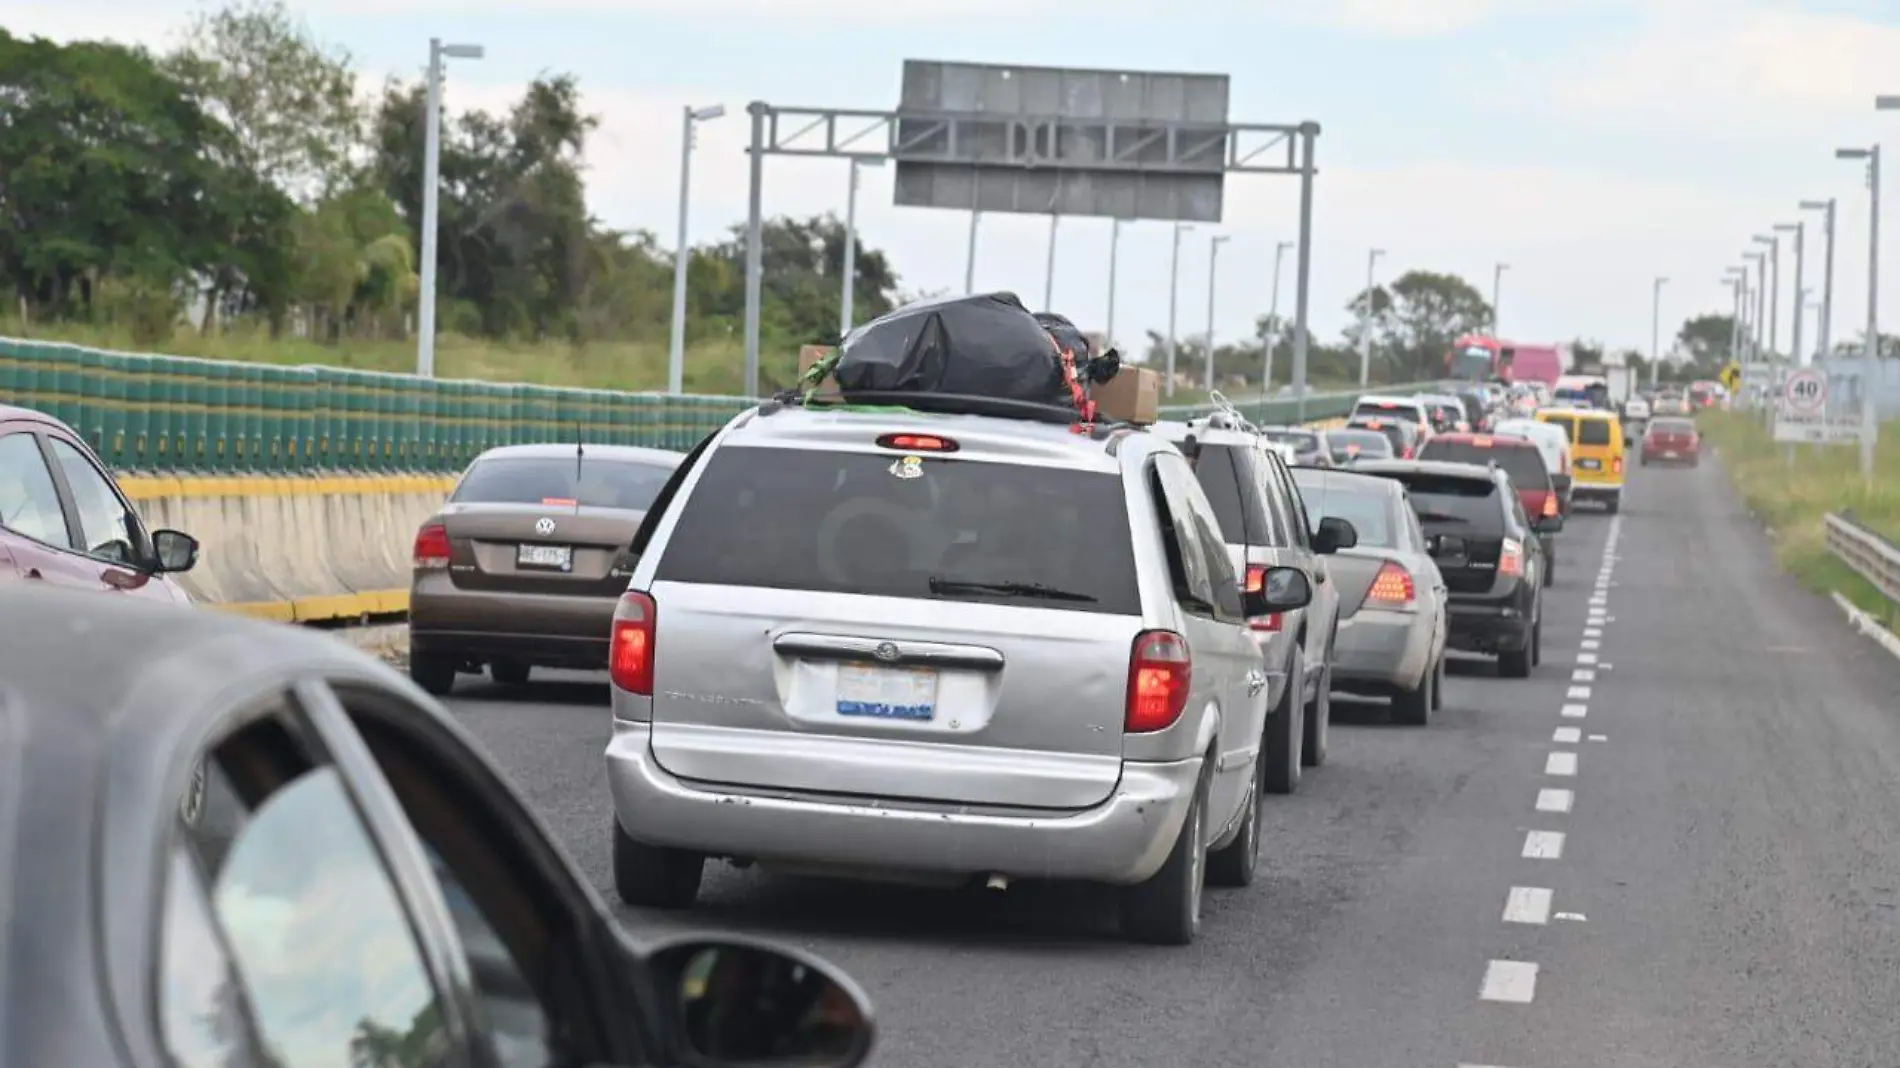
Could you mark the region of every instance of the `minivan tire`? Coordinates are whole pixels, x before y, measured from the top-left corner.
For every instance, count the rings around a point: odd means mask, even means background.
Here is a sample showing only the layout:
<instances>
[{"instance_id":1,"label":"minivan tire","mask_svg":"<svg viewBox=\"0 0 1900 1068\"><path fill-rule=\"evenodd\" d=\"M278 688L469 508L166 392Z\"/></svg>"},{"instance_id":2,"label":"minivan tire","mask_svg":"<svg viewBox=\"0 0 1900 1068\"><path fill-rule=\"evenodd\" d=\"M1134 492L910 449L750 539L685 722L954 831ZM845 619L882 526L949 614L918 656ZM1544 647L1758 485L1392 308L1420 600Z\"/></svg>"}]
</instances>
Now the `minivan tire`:
<instances>
[{"instance_id":1,"label":"minivan tire","mask_svg":"<svg viewBox=\"0 0 1900 1068\"><path fill-rule=\"evenodd\" d=\"M1161 868L1146 881L1120 890L1121 927L1125 936L1148 944L1182 946L1192 943L1199 931L1206 856L1204 837L1206 794L1204 783L1196 789L1177 841Z\"/></svg>"},{"instance_id":2,"label":"minivan tire","mask_svg":"<svg viewBox=\"0 0 1900 1068\"><path fill-rule=\"evenodd\" d=\"M1257 871L1260 845L1262 794L1260 787L1260 771L1257 766L1245 802L1246 808L1239 831L1228 845L1209 854L1206 864L1206 883L1226 887L1244 887L1252 884Z\"/></svg>"},{"instance_id":3,"label":"minivan tire","mask_svg":"<svg viewBox=\"0 0 1900 1068\"><path fill-rule=\"evenodd\" d=\"M624 903L635 906L677 910L690 908L694 904L702 881L705 859L702 855L683 850L640 843L629 836L615 819L613 823L612 858L614 885L617 894Z\"/></svg>"},{"instance_id":4,"label":"minivan tire","mask_svg":"<svg viewBox=\"0 0 1900 1068\"><path fill-rule=\"evenodd\" d=\"M1401 690L1394 694L1391 701L1392 716L1396 722L1409 726L1424 726L1429 723L1431 712L1436 706L1435 693L1439 678L1439 664L1435 662L1422 673L1418 686L1411 690Z\"/></svg>"},{"instance_id":5,"label":"minivan tire","mask_svg":"<svg viewBox=\"0 0 1900 1068\"><path fill-rule=\"evenodd\" d=\"M1268 717L1262 754L1263 766L1262 785L1266 794L1287 795L1295 792L1302 776L1304 734L1304 703L1301 699L1304 679L1303 660L1296 652L1291 662L1288 679L1281 700Z\"/></svg>"},{"instance_id":6,"label":"minivan tire","mask_svg":"<svg viewBox=\"0 0 1900 1068\"><path fill-rule=\"evenodd\" d=\"M453 689L460 664L454 656L438 652L412 649L408 664L408 672L412 680L429 694L438 697L448 696Z\"/></svg>"}]
</instances>

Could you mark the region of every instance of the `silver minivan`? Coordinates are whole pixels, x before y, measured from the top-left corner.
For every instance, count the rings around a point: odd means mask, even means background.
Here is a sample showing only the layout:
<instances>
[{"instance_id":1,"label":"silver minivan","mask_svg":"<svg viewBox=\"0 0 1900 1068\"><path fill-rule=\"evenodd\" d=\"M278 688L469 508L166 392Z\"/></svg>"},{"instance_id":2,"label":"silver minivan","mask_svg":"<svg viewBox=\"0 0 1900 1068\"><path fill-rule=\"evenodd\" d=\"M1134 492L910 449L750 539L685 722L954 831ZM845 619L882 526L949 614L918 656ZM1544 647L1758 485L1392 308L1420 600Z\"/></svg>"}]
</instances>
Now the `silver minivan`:
<instances>
[{"instance_id":1,"label":"silver minivan","mask_svg":"<svg viewBox=\"0 0 1900 1068\"><path fill-rule=\"evenodd\" d=\"M692 904L709 857L789 872L1006 887L1012 879L1078 879L1121 887L1123 929L1138 940L1181 945L1198 931L1202 882L1250 883L1259 845L1259 763L1268 686L1246 620L1306 605L1313 591L1301 569L1274 568L1251 594L1230 565L1212 509L1179 451L1155 435L1125 427L1090 431L1024 418L770 404L737 417L683 461L636 538L634 575L614 621L611 656L613 733L606 755L616 819L612 847L616 892L630 904L679 908Z\"/></svg>"}]
</instances>

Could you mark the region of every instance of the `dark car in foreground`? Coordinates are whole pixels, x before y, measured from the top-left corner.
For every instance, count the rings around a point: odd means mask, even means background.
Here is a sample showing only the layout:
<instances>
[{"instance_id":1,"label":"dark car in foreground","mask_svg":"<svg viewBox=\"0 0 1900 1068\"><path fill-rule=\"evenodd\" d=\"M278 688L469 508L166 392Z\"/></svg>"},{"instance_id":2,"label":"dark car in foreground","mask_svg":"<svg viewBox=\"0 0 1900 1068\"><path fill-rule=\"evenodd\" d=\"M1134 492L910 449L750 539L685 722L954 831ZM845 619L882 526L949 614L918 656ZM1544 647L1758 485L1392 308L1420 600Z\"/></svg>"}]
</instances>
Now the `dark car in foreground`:
<instances>
[{"instance_id":1,"label":"dark car in foreground","mask_svg":"<svg viewBox=\"0 0 1900 1068\"><path fill-rule=\"evenodd\" d=\"M401 1065L405 1068L796 1064L803 1068L849 1068L867 1059L873 1034L864 995L822 961L757 940L698 934L636 943L474 741L439 705L390 668L317 632L166 605L11 583L0 589L0 893L9 921L0 928L0 1064L20 1068L205 1068L230 1065Z\"/></svg>"},{"instance_id":2,"label":"dark car in foreground","mask_svg":"<svg viewBox=\"0 0 1900 1068\"><path fill-rule=\"evenodd\" d=\"M1521 438L1483 434L1450 434L1437 436L1420 447L1418 459L1501 467L1509 477L1527 514L1539 527L1538 537L1544 551L1545 563L1543 582L1547 587L1555 581L1557 536L1564 524L1560 498L1541 452L1535 443Z\"/></svg>"},{"instance_id":3,"label":"dark car in foreground","mask_svg":"<svg viewBox=\"0 0 1900 1068\"><path fill-rule=\"evenodd\" d=\"M1652 419L1646 429L1640 445L1640 463L1645 466L1656 464L1682 464L1692 467L1698 466L1701 440L1699 432L1693 420L1685 418L1666 417Z\"/></svg>"},{"instance_id":4,"label":"dark car in foreground","mask_svg":"<svg viewBox=\"0 0 1900 1068\"><path fill-rule=\"evenodd\" d=\"M1539 528L1526 513L1509 476L1499 467L1437 461L1378 461L1355 466L1356 472L1395 479L1406 486L1430 552L1448 588L1449 648L1496 657L1502 677L1526 678L1541 658L1542 575L1547 565L1538 538Z\"/></svg>"},{"instance_id":5,"label":"dark car in foreground","mask_svg":"<svg viewBox=\"0 0 1900 1068\"><path fill-rule=\"evenodd\" d=\"M630 446L538 444L500 447L481 454L466 470L445 506L422 525L415 538L410 619L412 677L432 694L448 694L458 673L487 669L496 683L522 684L535 666L605 670L614 609L632 574L627 550L650 504L679 464L682 453Z\"/></svg>"}]
</instances>

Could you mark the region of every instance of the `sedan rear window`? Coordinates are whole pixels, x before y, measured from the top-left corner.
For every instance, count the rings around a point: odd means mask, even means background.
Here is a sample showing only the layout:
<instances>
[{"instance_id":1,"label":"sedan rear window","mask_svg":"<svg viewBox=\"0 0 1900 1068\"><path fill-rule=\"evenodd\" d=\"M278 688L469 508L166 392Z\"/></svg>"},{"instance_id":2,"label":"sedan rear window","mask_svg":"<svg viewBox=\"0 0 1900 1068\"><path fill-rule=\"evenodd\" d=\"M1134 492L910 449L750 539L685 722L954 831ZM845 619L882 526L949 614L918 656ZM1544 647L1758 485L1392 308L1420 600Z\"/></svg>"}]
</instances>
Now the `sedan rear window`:
<instances>
[{"instance_id":1,"label":"sedan rear window","mask_svg":"<svg viewBox=\"0 0 1900 1068\"><path fill-rule=\"evenodd\" d=\"M1356 404L1350 415L1351 419L1368 418L1394 418L1416 423L1419 419L1418 405L1397 402L1361 401Z\"/></svg>"},{"instance_id":2,"label":"sedan rear window","mask_svg":"<svg viewBox=\"0 0 1900 1068\"><path fill-rule=\"evenodd\" d=\"M1542 456L1535 446L1511 441L1482 445L1467 441L1449 441L1434 438L1419 450L1419 459L1485 465L1494 460L1507 473L1517 488L1532 491L1548 489L1550 481Z\"/></svg>"},{"instance_id":3,"label":"sedan rear window","mask_svg":"<svg viewBox=\"0 0 1900 1068\"><path fill-rule=\"evenodd\" d=\"M1606 446L1612 444L1613 434L1610 420L1598 418L1578 419L1577 444L1591 446Z\"/></svg>"},{"instance_id":4,"label":"sedan rear window","mask_svg":"<svg viewBox=\"0 0 1900 1068\"><path fill-rule=\"evenodd\" d=\"M1139 615L1140 605L1123 482L1118 474L955 459L728 445L711 453L703 473L687 495L655 571L655 581L989 603L1125 615Z\"/></svg>"},{"instance_id":5,"label":"sedan rear window","mask_svg":"<svg viewBox=\"0 0 1900 1068\"><path fill-rule=\"evenodd\" d=\"M1695 433L1695 425L1691 420L1665 418L1654 420L1649 427L1650 432L1659 434L1688 435Z\"/></svg>"},{"instance_id":6,"label":"sedan rear window","mask_svg":"<svg viewBox=\"0 0 1900 1068\"><path fill-rule=\"evenodd\" d=\"M1394 476L1409 488L1414 509L1423 524L1443 526L1448 534L1455 527L1469 528L1470 533L1501 534L1504 528L1504 510L1498 498L1497 485L1488 478L1476 478L1418 472Z\"/></svg>"},{"instance_id":7,"label":"sedan rear window","mask_svg":"<svg viewBox=\"0 0 1900 1068\"><path fill-rule=\"evenodd\" d=\"M497 457L478 460L467 472L450 499L459 503L540 504L553 502L645 511L669 478L676 464L590 457L583 453L580 457Z\"/></svg>"},{"instance_id":8,"label":"sedan rear window","mask_svg":"<svg viewBox=\"0 0 1900 1068\"><path fill-rule=\"evenodd\" d=\"M1270 441L1290 445L1303 454L1319 450L1319 436L1310 432L1269 430L1263 435Z\"/></svg>"},{"instance_id":9,"label":"sedan rear window","mask_svg":"<svg viewBox=\"0 0 1900 1068\"><path fill-rule=\"evenodd\" d=\"M1328 432L1328 442L1333 459L1340 460L1361 456L1374 457L1390 457L1394 455L1390 441L1381 432L1366 430L1337 430Z\"/></svg>"},{"instance_id":10,"label":"sedan rear window","mask_svg":"<svg viewBox=\"0 0 1900 1068\"><path fill-rule=\"evenodd\" d=\"M1357 534L1357 544L1365 547L1388 548L1396 547L1390 496L1361 490L1344 490L1309 481L1296 475L1310 517L1316 526L1322 518L1335 517L1351 522Z\"/></svg>"}]
</instances>

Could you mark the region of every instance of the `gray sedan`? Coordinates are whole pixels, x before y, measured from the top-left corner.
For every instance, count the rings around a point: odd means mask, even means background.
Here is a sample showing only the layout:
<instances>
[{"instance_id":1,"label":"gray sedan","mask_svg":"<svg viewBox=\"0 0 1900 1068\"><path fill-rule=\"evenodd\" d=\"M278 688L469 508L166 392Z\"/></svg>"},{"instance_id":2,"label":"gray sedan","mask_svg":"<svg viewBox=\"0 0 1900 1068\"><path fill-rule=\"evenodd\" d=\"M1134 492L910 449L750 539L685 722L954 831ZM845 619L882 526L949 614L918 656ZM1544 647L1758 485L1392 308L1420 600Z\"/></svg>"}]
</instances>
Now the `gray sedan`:
<instances>
[{"instance_id":1,"label":"gray sedan","mask_svg":"<svg viewBox=\"0 0 1900 1068\"><path fill-rule=\"evenodd\" d=\"M1351 522L1358 534L1357 545L1328 557L1328 570L1339 598L1338 628L1333 657L1333 686L1338 691L1391 697L1396 720L1422 725L1441 703L1447 633L1445 585L1407 498L1404 486L1393 480L1335 470L1295 469L1294 475L1313 523L1332 516Z\"/></svg>"}]
</instances>

